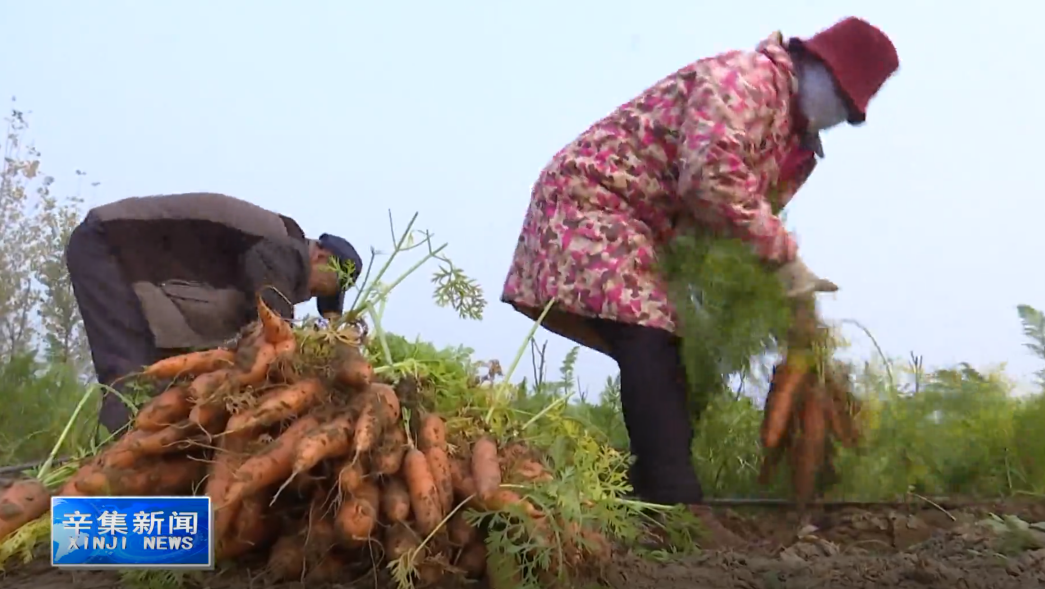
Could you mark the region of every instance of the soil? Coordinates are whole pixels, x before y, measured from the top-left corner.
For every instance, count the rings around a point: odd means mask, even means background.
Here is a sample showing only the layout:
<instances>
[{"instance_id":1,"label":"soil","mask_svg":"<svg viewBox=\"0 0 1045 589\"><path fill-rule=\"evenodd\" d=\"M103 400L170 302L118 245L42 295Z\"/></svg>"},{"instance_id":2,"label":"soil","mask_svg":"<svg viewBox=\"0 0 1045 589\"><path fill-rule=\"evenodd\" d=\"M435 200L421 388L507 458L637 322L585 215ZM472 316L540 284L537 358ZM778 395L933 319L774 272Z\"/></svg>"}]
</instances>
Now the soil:
<instances>
[{"instance_id":1,"label":"soil","mask_svg":"<svg viewBox=\"0 0 1045 589\"><path fill-rule=\"evenodd\" d=\"M614 589L857 589L885 587L928 589L936 588L999 589L1045 586L1045 532L1033 529L1017 533L1000 533L980 523L992 514L1015 516L1026 523L1045 522L1045 501L1014 502L951 510L925 504L916 506L821 509L800 518L797 514L779 509L717 510L719 521L749 544L734 550L705 550L690 556L655 559L624 552L600 576L601 585ZM4 589L114 588L121 585L116 573L59 571L49 568L46 556L28 565L12 567L0 581ZM214 573L205 584L208 589L252 589L263 586L256 571ZM375 585L374 579L364 578L341 586L366 587ZM377 587L391 587L386 582L377 582Z\"/></svg>"}]
</instances>

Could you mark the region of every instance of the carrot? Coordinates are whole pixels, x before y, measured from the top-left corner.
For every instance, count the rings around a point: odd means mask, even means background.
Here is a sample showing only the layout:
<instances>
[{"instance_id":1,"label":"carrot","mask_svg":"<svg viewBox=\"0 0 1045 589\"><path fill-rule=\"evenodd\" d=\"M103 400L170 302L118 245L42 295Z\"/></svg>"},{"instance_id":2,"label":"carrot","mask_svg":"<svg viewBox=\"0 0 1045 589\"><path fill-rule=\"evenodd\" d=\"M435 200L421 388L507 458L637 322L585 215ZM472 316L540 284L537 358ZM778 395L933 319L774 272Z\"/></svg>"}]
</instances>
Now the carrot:
<instances>
[{"instance_id":1,"label":"carrot","mask_svg":"<svg viewBox=\"0 0 1045 589\"><path fill-rule=\"evenodd\" d=\"M375 529L380 501L380 489L372 481L366 481L355 490L354 496L343 503L336 516L335 525L343 542L349 546L357 546L366 543L371 537Z\"/></svg>"},{"instance_id":2,"label":"carrot","mask_svg":"<svg viewBox=\"0 0 1045 589\"><path fill-rule=\"evenodd\" d=\"M162 429L140 437L131 443L130 450L137 456L154 456L176 452L182 449L179 443L185 440L191 432L186 421L181 423L168 426Z\"/></svg>"},{"instance_id":3,"label":"carrot","mask_svg":"<svg viewBox=\"0 0 1045 589\"><path fill-rule=\"evenodd\" d=\"M411 448L404 457L403 474L409 493L417 531L424 536L433 532L438 526L442 518L439 493L425 456L419 449Z\"/></svg>"},{"instance_id":4,"label":"carrot","mask_svg":"<svg viewBox=\"0 0 1045 589\"><path fill-rule=\"evenodd\" d=\"M427 461L431 475L435 483L440 502L441 514L444 516L452 510L454 503L454 495L448 455L445 450L437 446L433 446L423 452Z\"/></svg>"},{"instance_id":5,"label":"carrot","mask_svg":"<svg viewBox=\"0 0 1045 589\"><path fill-rule=\"evenodd\" d=\"M297 347L297 343L295 339L290 339L279 343L274 346L276 358L269 368L269 376L275 380L288 384L296 382L300 377L294 362L294 358Z\"/></svg>"},{"instance_id":6,"label":"carrot","mask_svg":"<svg viewBox=\"0 0 1045 589\"><path fill-rule=\"evenodd\" d=\"M142 430L131 430L103 450L94 461L99 467L108 468L127 468L133 465L139 458L139 454L134 447L138 440L149 436L153 433Z\"/></svg>"},{"instance_id":7,"label":"carrot","mask_svg":"<svg viewBox=\"0 0 1045 589\"><path fill-rule=\"evenodd\" d=\"M528 516L532 518L541 518L545 515L539 511L532 503L511 489L499 488L483 499L482 503L484 508L491 511L501 511L508 510L512 505L516 505Z\"/></svg>"},{"instance_id":8,"label":"carrot","mask_svg":"<svg viewBox=\"0 0 1045 589\"><path fill-rule=\"evenodd\" d=\"M227 492L234 480L233 474L246 458L242 455L229 451L223 447L227 439L222 439L217 452L204 488L204 494L210 498L212 506L217 507L225 504ZM215 538L222 538L236 520L238 515L235 509L229 509L215 512Z\"/></svg>"},{"instance_id":9,"label":"carrot","mask_svg":"<svg viewBox=\"0 0 1045 589\"><path fill-rule=\"evenodd\" d=\"M373 383L367 388L368 393L374 396L379 402L380 413L385 423L390 423L398 421L401 416L401 405L394 388L384 383Z\"/></svg>"},{"instance_id":10,"label":"carrot","mask_svg":"<svg viewBox=\"0 0 1045 589\"><path fill-rule=\"evenodd\" d=\"M398 477L390 477L383 481L381 496L381 514L390 522L401 522L406 521L410 514L411 503L409 491L404 481Z\"/></svg>"},{"instance_id":11,"label":"carrot","mask_svg":"<svg viewBox=\"0 0 1045 589\"><path fill-rule=\"evenodd\" d=\"M447 450L446 431L445 424L441 417L431 413L424 416L421 421L417 437L419 448L423 451L436 447Z\"/></svg>"},{"instance_id":12,"label":"carrot","mask_svg":"<svg viewBox=\"0 0 1045 589\"><path fill-rule=\"evenodd\" d=\"M343 580L350 566L342 555L333 552L329 552L320 559L318 563L307 572L304 579L305 583L318 584L328 584Z\"/></svg>"},{"instance_id":13,"label":"carrot","mask_svg":"<svg viewBox=\"0 0 1045 589\"><path fill-rule=\"evenodd\" d=\"M485 544L481 541L476 541L469 544L462 549L456 561L456 566L462 570L469 579L477 579L482 577L486 571L487 559L487 550Z\"/></svg>"},{"instance_id":14,"label":"carrot","mask_svg":"<svg viewBox=\"0 0 1045 589\"><path fill-rule=\"evenodd\" d=\"M309 471L325 459L340 456L348 452L351 444L353 424L350 418L345 415L341 415L305 435L297 444L293 472L297 474Z\"/></svg>"},{"instance_id":15,"label":"carrot","mask_svg":"<svg viewBox=\"0 0 1045 589\"><path fill-rule=\"evenodd\" d=\"M264 544L271 539L272 533L277 529L269 517L268 504L268 496L263 493L245 499L233 525L229 536L217 540L218 544L216 558L221 559L236 558Z\"/></svg>"},{"instance_id":16,"label":"carrot","mask_svg":"<svg viewBox=\"0 0 1045 589\"><path fill-rule=\"evenodd\" d=\"M374 472L381 475L388 476L398 473L401 469L403 457L406 451L407 437L403 428L396 425L387 429L383 434L381 442L378 447L371 453L370 460Z\"/></svg>"},{"instance_id":17,"label":"carrot","mask_svg":"<svg viewBox=\"0 0 1045 589\"><path fill-rule=\"evenodd\" d=\"M304 573L305 565L305 551L304 538L298 534L290 534L281 537L277 540L270 551L267 568L274 581L299 581Z\"/></svg>"},{"instance_id":18,"label":"carrot","mask_svg":"<svg viewBox=\"0 0 1045 589\"><path fill-rule=\"evenodd\" d=\"M763 445L767 448L775 448L783 437L791 418L791 414L794 403L795 392L808 373L803 362L789 355L788 359L775 369L769 394L766 401L765 415L763 421L761 434Z\"/></svg>"},{"instance_id":19,"label":"carrot","mask_svg":"<svg viewBox=\"0 0 1045 589\"><path fill-rule=\"evenodd\" d=\"M139 410L135 420L135 427L140 430L155 431L173 423L181 421L188 417L191 410L191 405L189 401L187 391L181 387L174 386L169 388L159 395L155 397Z\"/></svg>"},{"instance_id":20,"label":"carrot","mask_svg":"<svg viewBox=\"0 0 1045 589\"><path fill-rule=\"evenodd\" d=\"M187 457L171 458L145 461L131 469L95 469L76 483L76 489L88 496L107 495L127 496L140 495L174 495L191 491L205 476L207 467L205 462Z\"/></svg>"},{"instance_id":21,"label":"carrot","mask_svg":"<svg viewBox=\"0 0 1045 589\"><path fill-rule=\"evenodd\" d=\"M328 496L326 491L318 488L313 494L303 532L305 536L304 546L306 564L311 566L321 561L336 545L338 541L338 532L332 520L331 513L333 505L328 503Z\"/></svg>"},{"instance_id":22,"label":"carrot","mask_svg":"<svg viewBox=\"0 0 1045 589\"><path fill-rule=\"evenodd\" d=\"M34 520L47 513L50 508L50 494L41 482L37 478L20 480L15 482L0 494L0 539L4 538L29 522Z\"/></svg>"},{"instance_id":23,"label":"carrot","mask_svg":"<svg viewBox=\"0 0 1045 589\"><path fill-rule=\"evenodd\" d=\"M218 402L200 402L195 405L190 412L189 417L189 421L192 425L206 433L213 435L219 433L225 428L229 415L224 403Z\"/></svg>"},{"instance_id":24,"label":"carrot","mask_svg":"<svg viewBox=\"0 0 1045 589\"><path fill-rule=\"evenodd\" d=\"M334 375L335 381L339 384L355 390L364 390L371 383L373 376L373 370L371 365L363 355L358 348L343 344L338 347L338 356L336 370Z\"/></svg>"},{"instance_id":25,"label":"carrot","mask_svg":"<svg viewBox=\"0 0 1045 589\"><path fill-rule=\"evenodd\" d=\"M450 463L451 482L453 487L455 498L459 501L465 501L470 499L477 495L475 481L470 472L470 465L462 459L453 459Z\"/></svg>"},{"instance_id":26,"label":"carrot","mask_svg":"<svg viewBox=\"0 0 1045 589\"><path fill-rule=\"evenodd\" d=\"M233 416L227 424L225 433L245 432L274 425L280 422L300 415L324 401L326 391L321 381L317 379L305 379L294 384L277 388L263 395L256 407Z\"/></svg>"},{"instance_id":27,"label":"carrot","mask_svg":"<svg viewBox=\"0 0 1045 589\"><path fill-rule=\"evenodd\" d=\"M471 543L478 538L478 532L475 527L470 524L464 516L463 512L459 511L449 518L447 524L447 528L450 542L457 546L465 546Z\"/></svg>"},{"instance_id":28,"label":"carrot","mask_svg":"<svg viewBox=\"0 0 1045 589\"><path fill-rule=\"evenodd\" d=\"M300 439L311 429L320 424L314 416L306 416L293 423L262 453L248 458L235 473L233 482L229 487L225 500L226 504L238 504L243 498L289 477L292 472L296 446Z\"/></svg>"},{"instance_id":29,"label":"carrot","mask_svg":"<svg viewBox=\"0 0 1045 589\"><path fill-rule=\"evenodd\" d=\"M75 497L87 496L88 495L79 490L78 486L85 479L93 475L99 468L96 462L93 461L82 466L75 472L71 478L66 481L56 494L56 496Z\"/></svg>"},{"instance_id":30,"label":"carrot","mask_svg":"<svg viewBox=\"0 0 1045 589\"><path fill-rule=\"evenodd\" d=\"M258 313L266 341L271 344L277 344L294 337L290 324L272 310L264 301L259 293L256 298Z\"/></svg>"},{"instance_id":31,"label":"carrot","mask_svg":"<svg viewBox=\"0 0 1045 589\"><path fill-rule=\"evenodd\" d=\"M531 458L523 458L512 465L512 473L520 478L524 481L534 483L544 483L549 482L554 479L551 474L547 472L541 463Z\"/></svg>"},{"instance_id":32,"label":"carrot","mask_svg":"<svg viewBox=\"0 0 1045 589\"><path fill-rule=\"evenodd\" d=\"M393 561L417 549L420 544L420 540L415 532L404 522L397 522L385 530L383 544L386 560Z\"/></svg>"},{"instance_id":33,"label":"carrot","mask_svg":"<svg viewBox=\"0 0 1045 589\"><path fill-rule=\"evenodd\" d=\"M146 368L142 374L159 379L166 379L175 378L181 375L196 376L212 372L221 368L229 366L233 363L235 356L232 351L220 348L211 350L194 352L171 357L156 362Z\"/></svg>"},{"instance_id":34,"label":"carrot","mask_svg":"<svg viewBox=\"0 0 1045 589\"><path fill-rule=\"evenodd\" d=\"M203 401L209 401L215 395L219 388L229 383L234 374L232 369L222 369L206 373L195 377L188 387L188 394L189 398L198 402Z\"/></svg>"},{"instance_id":35,"label":"carrot","mask_svg":"<svg viewBox=\"0 0 1045 589\"><path fill-rule=\"evenodd\" d=\"M277 350L272 344L264 344L258 348L252 365L246 370L238 372L235 376L236 381L239 386L247 386L256 387L264 383L268 375L270 368L277 358Z\"/></svg>"},{"instance_id":36,"label":"carrot","mask_svg":"<svg viewBox=\"0 0 1045 589\"><path fill-rule=\"evenodd\" d=\"M353 494L365 480L366 474L365 467L361 461L353 459L349 459L343 465L339 471L338 478L338 486L342 493L349 495Z\"/></svg>"},{"instance_id":37,"label":"carrot","mask_svg":"<svg viewBox=\"0 0 1045 589\"><path fill-rule=\"evenodd\" d=\"M500 486L502 481L500 467L498 460L497 447L494 441L488 437L484 436L476 440L473 444L471 462L471 472L475 482L477 495L484 500L495 492Z\"/></svg>"},{"instance_id":38,"label":"carrot","mask_svg":"<svg viewBox=\"0 0 1045 589\"><path fill-rule=\"evenodd\" d=\"M801 427L801 434L792 446L791 460L792 485L800 510L806 503L814 498L816 491L816 476L824 462L826 427L824 409L819 397L812 394L804 395L799 416Z\"/></svg>"},{"instance_id":39,"label":"carrot","mask_svg":"<svg viewBox=\"0 0 1045 589\"><path fill-rule=\"evenodd\" d=\"M351 451L355 457L367 452L375 446L382 432L382 422L379 418L375 409L376 399L368 395L369 401L363 405L356 418Z\"/></svg>"},{"instance_id":40,"label":"carrot","mask_svg":"<svg viewBox=\"0 0 1045 589\"><path fill-rule=\"evenodd\" d=\"M290 385L277 387L262 396L255 407L237 414L230 419L225 430L225 434L242 433L246 435L254 431L272 426L301 414L322 402L324 390L321 382L315 379L309 379Z\"/></svg>"}]
</instances>

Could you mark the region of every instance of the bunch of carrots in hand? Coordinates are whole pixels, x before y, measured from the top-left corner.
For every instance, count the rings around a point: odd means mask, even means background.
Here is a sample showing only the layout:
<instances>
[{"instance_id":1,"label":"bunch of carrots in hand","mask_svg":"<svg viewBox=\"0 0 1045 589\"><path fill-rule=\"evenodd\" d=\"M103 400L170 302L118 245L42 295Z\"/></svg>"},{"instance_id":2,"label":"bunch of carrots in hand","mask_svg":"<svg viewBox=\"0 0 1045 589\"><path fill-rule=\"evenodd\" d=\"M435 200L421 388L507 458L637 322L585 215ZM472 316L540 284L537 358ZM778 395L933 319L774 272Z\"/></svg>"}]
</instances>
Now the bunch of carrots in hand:
<instances>
[{"instance_id":1,"label":"bunch of carrots in hand","mask_svg":"<svg viewBox=\"0 0 1045 589\"><path fill-rule=\"evenodd\" d=\"M762 485L770 482L780 461L787 455L790 469L792 489L800 506L804 506L815 498L826 482L824 478L834 476L833 460L836 441L848 449L857 446L860 434L856 421L861 406L852 393L848 373L841 364L833 360L817 362L817 343L827 341L828 329L817 320L814 307L798 308L786 358L774 368L770 389L766 400L760 438L765 452L760 477Z\"/></svg>"},{"instance_id":2,"label":"bunch of carrots in hand","mask_svg":"<svg viewBox=\"0 0 1045 589\"><path fill-rule=\"evenodd\" d=\"M234 348L195 352L163 360L144 369L144 376L172 384L139 410L131 430L82 466L57 492L57 496L206 494L214 507L213 531L219 561L268 550L268 568L274 580L345 580L355 569L408 556L421 583L436 582L450 574L479 578L487 571L485 531L465 518L466 510L507 511L532 519L534 529L548 528L552 519L511 488L551 480L539 456L518 441L501 447L490 437L478 433L470 440L457 436L450 444L445 419L420 407L405 407L395 387L377 380L361 348L338 342L331 357L316 366L301 361L294 329L258 299L259 321L245 329ZM21 481L0 495L0 539L47 512L50 494L37 480ZM586 544L606 548L604 540L577 529Z\"/></svg>"}]
</instances>

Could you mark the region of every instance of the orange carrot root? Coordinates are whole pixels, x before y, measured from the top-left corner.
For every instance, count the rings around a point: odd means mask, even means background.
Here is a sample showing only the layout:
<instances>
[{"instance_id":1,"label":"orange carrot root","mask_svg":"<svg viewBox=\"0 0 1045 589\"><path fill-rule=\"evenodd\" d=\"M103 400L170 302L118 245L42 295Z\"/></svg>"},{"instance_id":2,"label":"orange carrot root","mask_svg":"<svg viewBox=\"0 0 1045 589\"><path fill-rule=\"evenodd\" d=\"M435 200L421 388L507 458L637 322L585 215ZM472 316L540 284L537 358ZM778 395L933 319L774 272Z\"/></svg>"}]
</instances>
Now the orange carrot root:
<instances>
[{"instance_id":1,"label":"orange carrot root","mask_svg":"<svg viewBox=\"0 0 1045 589\"><path fill-rule=\"evenodd\" d=\"M364 544L370 540L375 530L380 501L380 490L377 485L369 481L365 481L355 491L355 495L343 503L336 516L335 524L342 541L349 546L356 546Z\"/></svg>"},{"instance_id":2,"label":"orange carrot root","mask_svg":"<svg viewBox=\"0 0 1045 589\"><path fill-rule=\"evenodd\" d=\"M404 522L410 517L411 503L410 494L405 482L400 477L390 477L383 482L381 497L381 513L389 522Z\"/></svg>"},{"instance_id":3,"label":"orange carrot root","mask_svg":"<svg viewBox=\"0 0 1045 589\"><path fill-rule=\"evenodd\" d=\"M261 322L265 339L269 343L274 345L293 338L293 332L290 324L277 314L267 305L259 294L256 298L259 318Z\"/></svg>"},{"instance_id":4,"label":"orange carrot root","mask_svg":"<svg viewBox=\"0 0 1045 589\"><path fill-rule=\"evenodd\" d=\"M151 431L156 431L174 423L180 422L189 417L192 406L188 397L188 393L184 388L175 386L169 388L159 395L155 397L139 410L135 420L135 427L140 430Z\"/></svg>"},{"instance_id":5,"label":"orange carrot root","mask_svg":"<svg viewBox=\"0 0 1045 589\"><path fill-rule=\"evenodd\" d=\"M197 376L215 371L222 368L231 366L234 361L235 356L232 351L224 349L214 349L175 356L161 360L147 367L143 373L147 376L160 379L169 379L181 376Z\"/></svg>"},{"instance_id":6,"label":"orange carrot root","mask_svg":"<svg viewBox=\"0 0 1045 589\"><path fill-rule=\"evenodd\" d=\"M482 437L473 442L471 465L471 474L474 479L478 496L484 500L498 490L502 482L497 447L494 441L488 437Z\"/></svg>"},{"instance_id":7,"label":"orange carrot root","mask_svg":"<svg viewBox=\"0 0 1045 589\"><path fill-rule=\"evenodd\" d=\"M325 388L319 379L306 379L291 385L276 388L262 396L257 406L251 410L242 412L230 418L226 428L226 434L252 431L256 429L268 427L301 414L318 405L325 399Z\"/></svg>"},{"instance_id":8,"label":"orange carrot root","mask_svg":"<svg viewBox=\"0 0 1045 589\"><path fill-rule=\"evenodd\" d=\"M423 452L433 447L436 447L447 450L446 429L445 424L441 417L435 414L427 414L422 418L417 437L418 446Z\"/></svg>"},{"instance_id":9,"label":"orange carrot root","mask_svg":"<svg viewBox=\"0 0 1045 589\"><path fill-rule=\"evenodd\" d=\"M15 482L0 494L0 541L27 523L36 519L47 513L50 507L50 495L42 483L36 479L24 479Z\"/></svg>"},{"instance_id":10,"label":"orange carrot root","mask_svg":"<svg viewBox=\"0 0 1045 589\"><path fill-rule=\"evenodd\" d=\"M440 500L437 488L425 456L420 450L410 449L404 457L403 474L410 494L411 504L417 531L423 535L429 534L437 528L442 519Z\"/></svg>"},{"instance_id":11,"label":"orange carrot root","mask_svg":"<svg viewBox=\"0 0 1045 589\"><path fill-rule=\"evenodd\" d=\"M423 452L426 458L430 472L435 484L440 502L441 514L443 517L452 510L454 503L454 496L449 458L445 450L437 446L432 446Z\"/></svg>"},{"instance_id":12,"label":"orange carrot root","mask_svg":"<svg viewBox=\"0 0 1045 589\"><path fill-rule=\"evenodd\" d=\"M337 416L331 421L308 433L299 441L295 450L296 455L293 469L294 473L302 473L310 470L325 459L344 455L349 451L352 439L353 424L349 416Z\"/></svg>"}]
</instances>

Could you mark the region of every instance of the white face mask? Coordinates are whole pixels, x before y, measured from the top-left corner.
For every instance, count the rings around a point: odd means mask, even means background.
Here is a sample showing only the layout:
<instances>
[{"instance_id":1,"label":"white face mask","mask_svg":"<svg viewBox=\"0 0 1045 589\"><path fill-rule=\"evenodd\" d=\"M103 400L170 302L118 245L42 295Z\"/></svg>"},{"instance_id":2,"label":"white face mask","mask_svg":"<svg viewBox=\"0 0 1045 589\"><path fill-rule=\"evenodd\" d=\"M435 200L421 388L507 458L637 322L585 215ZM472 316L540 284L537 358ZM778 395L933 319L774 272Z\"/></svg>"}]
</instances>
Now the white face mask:
<instances>
[{"instance_id":1,"label":"white face mask","mask_svg":"<svg viewBox=\"0 0 1045 589\"><path fill-rule=\"evenodd\" d=\"M809 120L809 131L814 133L828 129L846 121L848 117L848 110L845 101L836 90L833 77L826 67L821 63L811 60L802 64L798 72L799 84L799 91L798 102L803 114Z\"/></svg>"}]
</instances>

